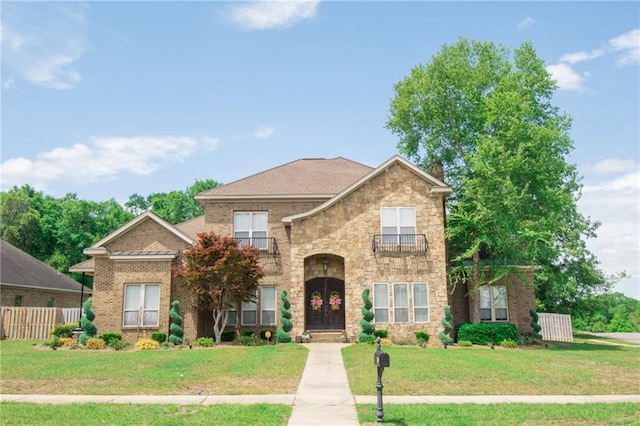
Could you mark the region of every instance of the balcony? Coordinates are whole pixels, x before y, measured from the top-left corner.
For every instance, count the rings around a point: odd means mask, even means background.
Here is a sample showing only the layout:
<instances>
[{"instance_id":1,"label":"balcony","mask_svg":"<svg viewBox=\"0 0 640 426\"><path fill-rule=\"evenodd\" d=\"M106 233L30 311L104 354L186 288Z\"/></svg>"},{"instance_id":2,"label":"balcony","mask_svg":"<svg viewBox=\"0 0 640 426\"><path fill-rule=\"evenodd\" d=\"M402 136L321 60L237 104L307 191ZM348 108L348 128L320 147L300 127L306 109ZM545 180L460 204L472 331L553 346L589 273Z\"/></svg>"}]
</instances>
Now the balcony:
<instances>
[{"instance_id":1,"label":"balcony","mask_svg":"<svg viewBox=\"0 0 640 426\"><path fill-rule=\"evenodd\" d=\"M266 256L275 256L279 254L278 249L276 238L272 237L243 237L241 238L236 238L236 239L241 247L252 246L258 249L261 255Z\"/></svg>"},{"instance_id":2,"label":"balcony","mask_svg":"<svg viewBox=\"0 0 640 426\"><path fill-rule=\"evenodd\" d=\"M373 236L372 247L374 254L391 255L422 255L426 254L428 247L426 235L422 234L378 234Z\"/></svg>"}]
</instances>

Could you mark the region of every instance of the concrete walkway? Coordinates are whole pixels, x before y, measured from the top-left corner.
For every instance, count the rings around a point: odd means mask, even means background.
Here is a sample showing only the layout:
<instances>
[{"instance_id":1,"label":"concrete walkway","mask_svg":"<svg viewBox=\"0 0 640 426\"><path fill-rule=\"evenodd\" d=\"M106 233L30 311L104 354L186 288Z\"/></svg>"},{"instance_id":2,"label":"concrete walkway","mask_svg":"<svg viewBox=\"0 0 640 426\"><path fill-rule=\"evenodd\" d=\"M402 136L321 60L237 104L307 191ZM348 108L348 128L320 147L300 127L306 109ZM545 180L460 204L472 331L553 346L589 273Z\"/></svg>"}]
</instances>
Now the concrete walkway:
<instances>
[{"instance_id":1,"label":"concrete walkway","mask_svg":"<svg viewBox=\"0 0 640 426\"><path fill-rule=\"evenodd\" d=\"M347 344L331 343L315 343L307 345L309 352L306 364L294 401L292 414L288 422L288 426L309 425L337 425L344 426L359 425L355 404L355 400L350 390L342 357L341 350Z\"/></svg>"}]
</instances>

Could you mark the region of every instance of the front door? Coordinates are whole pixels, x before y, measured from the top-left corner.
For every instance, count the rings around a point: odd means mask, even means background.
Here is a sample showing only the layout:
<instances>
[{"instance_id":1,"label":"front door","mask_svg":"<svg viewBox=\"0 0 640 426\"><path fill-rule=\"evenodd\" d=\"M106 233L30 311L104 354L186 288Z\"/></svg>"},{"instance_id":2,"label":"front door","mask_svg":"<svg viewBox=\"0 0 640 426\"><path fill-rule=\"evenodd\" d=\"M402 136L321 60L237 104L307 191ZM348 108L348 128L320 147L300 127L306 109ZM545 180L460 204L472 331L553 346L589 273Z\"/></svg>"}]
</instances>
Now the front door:
<instances>
[{"instance_id":1,"label":"front door","mask_svg":"<svg viewBox=\"0 0 640 426\"><path fill-rule=\"evenodd\" d=\"M316 278L307 282L305 294L306 306L306 329L311 330L344 330L345 324L344 301L344 282L340 280L332 278Z\"/></svg>"}]
</instances>

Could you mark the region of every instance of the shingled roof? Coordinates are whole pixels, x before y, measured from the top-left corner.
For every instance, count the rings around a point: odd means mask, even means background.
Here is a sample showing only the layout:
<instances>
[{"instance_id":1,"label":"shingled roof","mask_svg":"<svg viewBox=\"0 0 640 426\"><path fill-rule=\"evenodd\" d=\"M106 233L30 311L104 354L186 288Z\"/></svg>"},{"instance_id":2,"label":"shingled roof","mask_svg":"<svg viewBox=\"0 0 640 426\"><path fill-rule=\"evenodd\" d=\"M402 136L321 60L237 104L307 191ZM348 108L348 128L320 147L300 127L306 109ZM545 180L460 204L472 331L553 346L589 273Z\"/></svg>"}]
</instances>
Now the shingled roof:
<instances>
[{"instance_id":1,"label":"shingled roof","mask_svg":"<svg viewBox=\"0 0 640 426\"><path fill-rule=\"evenodd\" d=\"M311 158L297 160L206 191L196 196L196 199L257 198L330 198L371 172L374 168L340 157L331 159Z\"/></svg>"},{"instance_id":2,"label":"shingled roof","mask_svg":"<svg viewBox=\"0 0 640 426\"><path fill-rule=\"evenodd\" d=\"M39 289L72 292L80 293L82 285L78 282L61 273L32 256L0 238L0 284L10 286L33 288ZM85 288L84 292L91 293L90 289Z\"/></svg>"}]
</instances>

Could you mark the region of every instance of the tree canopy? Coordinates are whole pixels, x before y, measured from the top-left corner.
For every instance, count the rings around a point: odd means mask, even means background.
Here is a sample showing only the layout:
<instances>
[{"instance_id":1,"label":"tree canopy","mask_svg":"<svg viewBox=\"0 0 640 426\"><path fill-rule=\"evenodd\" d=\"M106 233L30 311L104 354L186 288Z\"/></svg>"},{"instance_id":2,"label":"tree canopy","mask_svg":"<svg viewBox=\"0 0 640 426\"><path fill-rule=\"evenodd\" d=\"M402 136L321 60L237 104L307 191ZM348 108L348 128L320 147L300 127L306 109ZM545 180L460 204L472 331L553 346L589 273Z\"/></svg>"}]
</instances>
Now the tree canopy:
<instances>
[{"instance_id":1,"label":"tree canopy","mask_svg":"<svg viewBox=\"0 0 640 426\"><path fill-rule=\"evenodd\" d=\"M537 296L545 309L558 310L575 302L579 296L608 289L611 284L598 268L598 260L586 249L585 238L594 237L598 224L581 215L576 205L581 189L577 169L565 159L574 147L570 136L571 118L552 104L552 97L557 86L530 43L525 43L513 51L489 42L479 42L462 39L452 45L446 45L425 64L412 69L410 75L396 84L387 127L399 137L398 150L429 172L442 166L445 181L454 191L447 201L447 231L450 273L455 282L465 282L472 285L471 290L488 277L496 279L512 271L511 265L536 265ZM483 277L483 271L491 274Z\"/></svg>"},{"instance_id":2,"label":"tree canopy","mask_svg":"<svg viewBox=\"0 0 640 426\"><path fill-rule=\"evenodd\" d=\"M214 322L214 335L217 343L221 342L222 333L227 323L228 311L235 308L239 303L255 300L259 281L263 276L263 271L259 264L259 250L251 246L239 246L238 241L230 237L220 236L212 232L198 234L198 241L190 246L184 254L184 259L181 266L174 268L174 275L183 278L184 284L191 289L195 290L200 305L211 310Z\"/></svg>"}]
</instances>

